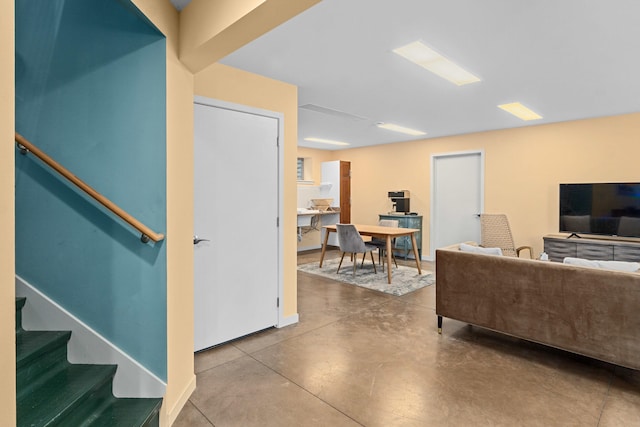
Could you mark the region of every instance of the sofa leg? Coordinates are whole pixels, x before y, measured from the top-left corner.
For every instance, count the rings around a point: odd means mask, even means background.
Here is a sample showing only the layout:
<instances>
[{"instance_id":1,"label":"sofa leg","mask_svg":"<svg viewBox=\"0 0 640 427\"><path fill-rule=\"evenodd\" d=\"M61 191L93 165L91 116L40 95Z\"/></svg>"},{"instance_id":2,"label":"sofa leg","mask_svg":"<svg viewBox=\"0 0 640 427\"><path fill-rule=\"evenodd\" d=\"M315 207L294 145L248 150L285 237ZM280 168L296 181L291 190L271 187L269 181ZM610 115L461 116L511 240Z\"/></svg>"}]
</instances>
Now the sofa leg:
<instances>
[{"instance_id":1,"label":"sofa leg","mask_svg":"<svg viewBox=\"0 0 640 427\"><path fill-rule=\"evenodd\" d=\"M437 316L438 330L438 334L442 334L442 326L443 320L442 316Z\"/></svg>"}]
</instances>

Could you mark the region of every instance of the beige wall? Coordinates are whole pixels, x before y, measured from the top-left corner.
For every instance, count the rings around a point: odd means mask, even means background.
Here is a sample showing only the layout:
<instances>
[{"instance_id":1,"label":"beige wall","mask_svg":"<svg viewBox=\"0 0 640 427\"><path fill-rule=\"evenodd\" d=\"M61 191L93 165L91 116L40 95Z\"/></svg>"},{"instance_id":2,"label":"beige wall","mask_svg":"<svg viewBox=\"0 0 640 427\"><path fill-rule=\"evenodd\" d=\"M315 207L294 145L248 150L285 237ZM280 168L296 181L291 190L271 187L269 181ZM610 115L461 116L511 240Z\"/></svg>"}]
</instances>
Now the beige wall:
<instances>
[{"instance_id":1,"label":"beige wall","mask_svg":"<svg viewBox=\"0 0 640 427\"><path fill-rule=\"evenodd\" d=\"M0 142L0 212L0 344L0 377L2 381L0 387L0 425L12 426L16 423L15 354L15 305L14 218L14 162L15 144L13 144L15 119L14 98L14 0L0 0Z\"/></svg>"},{"instance_id":2,"label":"beige wall","mask_svg":"<svg viewBox=\"0 0 640 427\"><path fill-rule=\"evenodd\" d=\"M193 173L193 157L192 144L184 141L192 141L193 125L192 103L193 85L193 76L178 59L178 14L168 1L146 0L135 0L136 5L163 33L167 39L167 139L166 143L167 173L167 230L166 234L167 256L167 388L161 412L161 426L171 425L196 386L193 355L193 272Z\"/></svg>"},{"instance_id":3,"label":"beige wall","mask_svg":"<svg viewBox=\"0 0 640 427\"><path fill-rule=\"evenodd\" d=\"M285 318L297 314L297 291L296 258L297 242L296 231L296 165L297 143L297 87L295 86L236 69L220 64L215 64L195 75L195 94L202 96L276 112L283 113L284 117L284 163L283 167L284 181L284 217L281 222L284 229L284 270L283 311Z\"/></svg>"},{"instance_id":4,"label":"beige wall","mask_svg":"<svg viewBox=\"0 0 640 427\"><path fill-rule=\"evenodd\" d=\"M391 209L385 192L396 189L407 189L411 191L411 209L424 215L423 254L429 254L430 165L431 155L470 150L485 150L485 213L504 213L508 215L517 245L533 245L536 256L542 251L543 235L558 232L558 186L559 182L626 181L640 181L637 160L640 156L640 113L625 115L464 135L332 152L335 159L351 161L352 173L352 222L371 223L377 221L377 214Z\"/></svg>"},{"instance_id":5,"label":"beige wall","mask_svg":"<svg viewBox=\"0 0 640 427\"><path fill-rule=\"evenodd\" d=\"M180 58L194 73L198 72L249 42L317 3L322 0L215 0L194 0L180 13Z\"/></svg>"}]
</instances>

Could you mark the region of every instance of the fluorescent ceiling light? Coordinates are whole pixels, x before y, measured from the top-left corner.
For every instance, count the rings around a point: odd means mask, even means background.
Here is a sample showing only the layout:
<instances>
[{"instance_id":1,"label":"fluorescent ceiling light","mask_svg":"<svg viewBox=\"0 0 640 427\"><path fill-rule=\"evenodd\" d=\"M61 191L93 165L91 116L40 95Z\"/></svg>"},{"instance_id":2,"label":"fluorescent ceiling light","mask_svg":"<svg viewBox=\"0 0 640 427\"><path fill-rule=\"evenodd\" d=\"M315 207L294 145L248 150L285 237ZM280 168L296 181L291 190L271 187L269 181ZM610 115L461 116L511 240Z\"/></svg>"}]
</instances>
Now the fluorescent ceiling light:
<instances>
[{"instance_id":1,"label":"fluorescent ceiling light","mask_svg":"<svg viewBox=\"0 0 640 427\"><path fill-rule=\"evenodd\" d=\"M498 105L498 107L521 119L526 121L533 120L537 120L543 117L518 102L513 103L505 104Z\"/></svg>"},{"instance_id":2,"label":"fluorescent ceiling light","mask_svg":"<svg viewBox=\"0 0 640 427\"><path fill-rule=\"evenodd\" d=\"M350 145L349 143L345 142L326 139L321 138L309 137L308 138L304 138L305 141L314 142L333 145L345 146Z\"/></svg>"},{"instance_id":3,"label":"fluorescent ceiling light","mask_svg":"<svg viewBox=\"0 0 640 427\"><path fill-rule=\"evenodd\" d=\"M393 52L445 79L459 86L472 83L479 82L480 78L465 70L458 65L444 57L418 40L411 43L393 50Z\"/></svg>"},{"instance_id":4,"label":"fluorescent ceiling light","mask_svg":"<svg viewBox=\"0 0 640 427\"><path fill-rule=\"evenodd\" d=\"M421 131L405 127L390 123L378 123L375 125L380 128L388 130L416 136L426 135L426 132Z\"/></svg>"}]
</instances>

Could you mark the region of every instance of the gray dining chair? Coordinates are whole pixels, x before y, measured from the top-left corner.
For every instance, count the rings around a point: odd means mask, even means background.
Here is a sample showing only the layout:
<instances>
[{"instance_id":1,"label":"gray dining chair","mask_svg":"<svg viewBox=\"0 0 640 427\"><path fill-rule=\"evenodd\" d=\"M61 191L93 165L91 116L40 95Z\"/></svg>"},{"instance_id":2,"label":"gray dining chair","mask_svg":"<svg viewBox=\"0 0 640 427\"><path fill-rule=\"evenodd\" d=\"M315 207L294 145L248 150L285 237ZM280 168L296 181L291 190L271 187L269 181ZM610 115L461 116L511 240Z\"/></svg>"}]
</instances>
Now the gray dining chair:
<instances>
[{"instance_id":1,"label":"gray dining chair","mask_svg":"<svg viewBox=\"0 0 640 427\"><path fill-rule=\"evenodd\" d=\"M336 224L339 246L342 254L338 268L337 273L339 273L345 254L350 253L353 258L353 275L355 278L357 259L357 253L363 253L363 258L361 268L363 267L367 252L371 253L371 258L374 269L374 273L377 273L372 251L376 250L376 247L365 243L353 224Z\"/></svg>"},{"instance_id":2,"label":"gray dining chair","mask_svg":"<svg viewBox=\"0 0 640 427\"><path fill-rule=\"evenodd\" d=\"M383 271L384 273L384 267L386 256L386 239L382 239L374 237L367 243L374 246L378 247L379 262L382 266ZM379 220L378 225L381 226L398 228L399 224L399 220ZM394 253L392 249L391 254L397 269L398 265ZM395 238L392 241L392 248L395 244Z\"/></svg>"}]
</instances>

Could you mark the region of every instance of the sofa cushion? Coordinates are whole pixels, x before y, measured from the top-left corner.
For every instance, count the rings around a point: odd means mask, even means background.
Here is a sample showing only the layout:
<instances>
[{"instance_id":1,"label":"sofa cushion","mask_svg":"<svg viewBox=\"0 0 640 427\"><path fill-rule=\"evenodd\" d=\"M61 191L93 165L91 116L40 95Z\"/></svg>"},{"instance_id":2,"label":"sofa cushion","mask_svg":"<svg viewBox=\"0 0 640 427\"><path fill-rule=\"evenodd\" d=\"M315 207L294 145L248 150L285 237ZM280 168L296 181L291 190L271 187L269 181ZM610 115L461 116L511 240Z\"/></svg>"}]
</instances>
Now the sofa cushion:
<instances>
[{"instance_id":1,"label":"sofa cushion","mask_svg":"<svg viewBox=\"0 0 640 427\"><path fill-rule=\"evenodd\" d=\"M475 253L489 255L495 255L502 256L503 254L501 248L486 248L477 246L469 245L461 242L459 247L460 251Z\"/></svg>"},{"instance_id":2,"label":"sofa cushion","mask_svg":"<svg viewBox=\"0 0 640 427\"><path fill-rule=\"evenodd\" d=\"M636 262L613 261L591 260L579 258L570 257L566 257L563 261L565 264L596 268L628 272L637 272L640 268L640 263Z\"/></svg>"}]
</instances>

